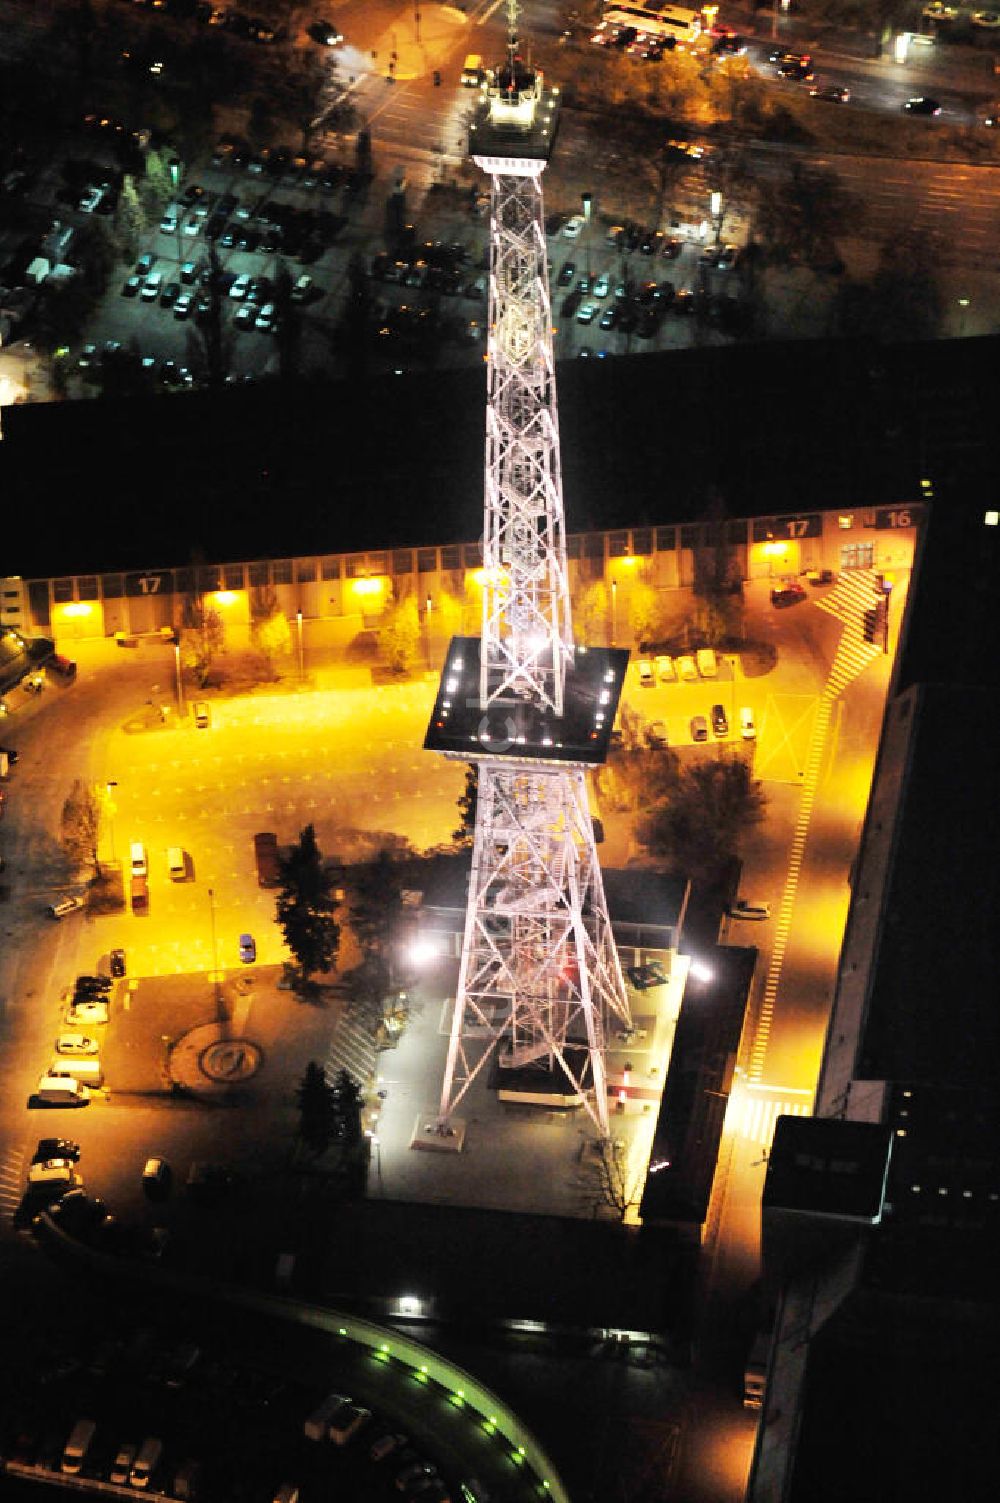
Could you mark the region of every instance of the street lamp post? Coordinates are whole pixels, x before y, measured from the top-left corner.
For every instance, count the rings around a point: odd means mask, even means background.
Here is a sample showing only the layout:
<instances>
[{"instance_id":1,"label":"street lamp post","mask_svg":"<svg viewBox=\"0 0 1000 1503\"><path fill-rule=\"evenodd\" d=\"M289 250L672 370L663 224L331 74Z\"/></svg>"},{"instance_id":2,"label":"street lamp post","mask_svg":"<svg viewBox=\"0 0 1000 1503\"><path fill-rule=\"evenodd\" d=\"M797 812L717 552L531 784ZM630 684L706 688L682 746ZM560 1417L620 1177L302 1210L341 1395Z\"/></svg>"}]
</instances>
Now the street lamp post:
<instances>
[{"instance_id":1,"label":"street lamp post","mask_svg":"<svg viewBox=\"0 0 1000 1503\"><path fill-rule=\"evenodd\" d=\"M213 966L213 980L218 981L217 935L216 930L215 896L213 888L208 888L208 894L210 909L211 935Z\"/></svg>"},{"instance_id":2,"label":"street lamp post","mask_svg":"<svg viewBox=\"0 0 1000 1503\"><path fill-rule=\"evenodd\" d=\"M107 806L109 830L109 838L111 850L111 864L115 865L114 817L115 807L113 800L112 790L118 787L118 783L114 780L108 780L106 784Z\"/></svg>"},{"instance_id":3,"label":"street lamp post","mask_svg":"<svg viewBox=\"0 0 1000 1503\"><path fill-rule=\"evenodd\" d=\"M303 623L303 615L301 609L298 609L296 615L299 671L300 678L304 678Z\"/></svg>"},{"instance_id":4,"label":"street lamp post","mask_svg":"<svg viewBox=\"0 0 1000 1503\"><path fill-rule=\"evenodd\" d=\"M589 286L591 274L591 254L590 231L592 204L592 194L585 191L582 195L582 200L584 223L584 229L583 233L585 242L586 266L586 274Z\"/></svg>"},{"instance_id":5,"label":"street lamp post","mask_svg":"<svg viewBox=\"0 0 1000 1503\"><path fill-rule=\"evenodd\" d=\"M184 706L181 668L180 645L178 638L173 644L175 663L175 673L176 695L179 715L183 714Z\"/></svg>"},{"instance_id":6,"label":"street lamp post","mask_svg":"<svg viewBox=\"0 0 1000 1503\"><path fill-rule=\"evenodd\" d=\"M617 580L612 579L611 584L611 647L615 645L617 622Z\"/></svg>"}]
</instances>

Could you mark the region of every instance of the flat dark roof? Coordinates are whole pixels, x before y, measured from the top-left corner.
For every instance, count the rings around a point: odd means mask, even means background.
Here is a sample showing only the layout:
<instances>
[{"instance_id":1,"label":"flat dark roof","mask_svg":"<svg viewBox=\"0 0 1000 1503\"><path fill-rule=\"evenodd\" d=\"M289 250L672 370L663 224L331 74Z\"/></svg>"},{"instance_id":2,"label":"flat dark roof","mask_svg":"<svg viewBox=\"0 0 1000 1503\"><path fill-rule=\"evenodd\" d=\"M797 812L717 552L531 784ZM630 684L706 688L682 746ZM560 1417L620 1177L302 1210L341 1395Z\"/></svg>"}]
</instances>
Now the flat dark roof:
<instances>
[{"instance_id":1,"label":"flat dark roof","mask_svg":"<svg viewBox=\"0 0 1000 1503\"><path fill-rule=\"evenodd\" d=\"M856 1074L861 1078L934 1082L951 1086L995 1084L1000 1064L1000 1009L997 1004L997 979L1000 974L1000 801L997 797L997 754L994 727L995 696L987 691L929 685L912 696L914 724L902 806L894 836Z\"/></svg>"},{"instance_id":2,"label":"flat dark roof","mask_svg":"<svg viewBox=\"0 0 1000 1503\"><path fill-rule=\"evenodd\" d=\"M145 399L22 404L5 410L0 482L10 517L43 505L47 526L22 530L6 554L5 571L33 577L331 553L475 540L481 536L486 392L485 367L337 381L266 381L256 386ZM945 468L976 472L985 488L996 477L999 431L992 411L1000 338L875 347L864 340L752 344L559 363L557 369L567 527L570 532L697 520L710 500L743 517L842 505L852 508L920 499L919 478L929 470L939 482Z\"/></svg>"},{"instance_id":3,"label":"flat dark roof","mask_svg":"<svg viewBox=\"0 0 1000 1503\"><path fill-rule=\"evenodd\" d=\"M782 1116L777 1118L769 1157L762 1202L763 1209L798 1212L875 1224L881 1216L893 1138L891 1127L882 1124L834 1119Z\"/></svg>"}]
</instances>

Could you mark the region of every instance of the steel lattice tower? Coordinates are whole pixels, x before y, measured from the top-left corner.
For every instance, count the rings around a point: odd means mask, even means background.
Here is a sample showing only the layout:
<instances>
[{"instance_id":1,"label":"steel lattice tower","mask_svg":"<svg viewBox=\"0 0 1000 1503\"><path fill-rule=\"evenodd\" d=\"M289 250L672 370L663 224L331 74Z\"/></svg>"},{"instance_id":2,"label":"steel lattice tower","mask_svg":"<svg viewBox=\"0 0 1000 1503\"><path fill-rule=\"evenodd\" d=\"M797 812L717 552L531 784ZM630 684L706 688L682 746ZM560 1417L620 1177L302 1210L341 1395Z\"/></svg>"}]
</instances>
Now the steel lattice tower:
<instances>
[{"instance_id":1,"label":"steel lattice tower","mask_svg":"<svg viewBox=\"0 0 1000 1503\"><path fill-rule=\"evenodd\" d=\"M573 647L541 177L552 145L556 98L518 55L515 0L508 0L507 61L491 75L470 136L470 153L491 182L488 372L484 516L484 578L481 639L453 639L425 745L478 766L478 801L464 941L438 1119L444 1126L489 1060L496 1059L500 1089L528 1099L552 1099L551 1082L562 1100L582 1103L603 1137L609 1134L604 1041L612 1014L627 1028L631 1015L604 894L587 794L585 768L605 758L628 653Z\"/></svg>"}]
</instances>

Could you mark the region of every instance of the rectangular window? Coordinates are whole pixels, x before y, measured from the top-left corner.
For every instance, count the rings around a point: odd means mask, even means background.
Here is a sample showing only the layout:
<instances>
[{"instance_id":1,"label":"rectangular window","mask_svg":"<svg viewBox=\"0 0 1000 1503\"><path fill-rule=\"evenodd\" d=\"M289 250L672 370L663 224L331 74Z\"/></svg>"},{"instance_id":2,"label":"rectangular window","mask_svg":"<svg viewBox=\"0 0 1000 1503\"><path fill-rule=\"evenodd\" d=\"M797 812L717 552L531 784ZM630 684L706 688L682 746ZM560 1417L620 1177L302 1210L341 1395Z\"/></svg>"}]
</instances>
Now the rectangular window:
<instances>
[{"instance_id":1,"label":"rectangular window","mask_svg":"<svg viewBox=\"0 0 1000 1503\"><path fill-rule=\"evenodd\" d=\"M441 548L441 570L460 570L462 566L462 551L460 545L451 545Z\"/></svg>"},{"instance_id":2,"label":"rectangular window","mask_svg":"<svg viewBox=\"0 0 1000 1503\"><path fill-rule=\"evenodd\" d=\"M78 596L81 601L96 601L99 597L97 576L80 576L77 581L78 589Z\"/></svg>"},{"instance_id":3,"label":"rectangular window","mask_svg":"<svg viewBox=\"0 0 1000 1503\"><path fill-rule=\"evenodd\" d=\"M389 570L388 560L389 556L385 551L369 553L367 557L367 571L370 576L384 576L388 574Z\"/></svg>"},{"instance_id":4,"label":"rectangular window","mask_svg":"<svg viewBox=\"0 0 1000 1503\"><path fill-rule=\"evenodd\" d=\"M29 606L32 619L37 626L48 626L50 622L50 609L48 580L41 581L28 581L27 589Z\"/></svg>"},{"instance_id":5,"label":"rectangular window","mask_svg":"<svg viewBox=\"0 0 1000 1503\"><path fill-rule=\"evenodd\" d=\"M589 559L604 562L604 547L605 535L601 533L589 533L584 535L584 556Z\"/></svg>"},{"instance_id":6,"label":"rectangular window","mask_svg":"<svg viewBox=\"0 0 1000 1503\"><path fill-rule=\"evenodd\" d=\"M340 556L330 556L322 559L321 564L321 573L323 581L338 581L341 577L341 560Z\"/></svg>"},{"instance_id":7,"label":"rectangular window","mask_svg":"<svg viewBox=\"0 0 1000 1503\"><path fill-rule=\"evenodd\" d=\"M608 557L618 557L629 556L629 541L627 532L617 532L608 534Z\"/></svg>"},{"instance_id":8,"label":"rectangular window","mask_svg":"<svg viewBox=\"0 0 1000 1503\"><path fill-rule=\"evenodd\" d=\"M419 573L427 573L434 572L437 567L437 551L433 548L425 548L418 550L417 563Z\"/></svg>"},{"instance_id":9,"label":"rectangular window","mask_svg":"<svg viewBox=\"0 0 1000 1503\"><path fill-rule=\"evenodd\" d=\"M74 582L72 578L52 580L52 598L55 603L71 602L74 598Z\"/></svg>"},{"instance_id":10,"label":"rectangular window","mask_svg":"<svg viewBox=\"0 0 1000 1503\"><path fill-rule=\"evenodd\" d=\"M700 538L700 529L695 523L680 527L680 545L682 549L695 549L699 546Z\"/></svg>"},{"instance_id":11,"label":"rectangular window","mask_svg":"<svg viewBox=\"0 0 1000 1503\"><path fill-rule=\"evenodd\" d=\"M368 574L365 555L352 555L345 558L345 572L348 579L366 578Z\"/></svg>"},{"instance_id":12,"label":"rectangular window","mask_svg":"<svg viewBox=\"0 0 1000 1503\"><path fill-rule=\"evenodd\" d=\"M301 559L296 561L296 580L299 582L312 582L316 580L317 576L317 565L315 559Z\"/></svg>"},{"instance_id":13,"label":"rectangular window","mask_svg":"<svg viewBox=\"0 0 1000 1503\"><path fill-rule=\"evenodd\" d=\"M676 547L676 528L672 526L656 527L656 551L674 551Z\"/></svg>"},{"instance_id":14,"label":"rectangular window","mask_svg":"<svg viewBox=\"0 0 1000 1503\"><path fill-rule=\"evenodd\" d=\"M287 585L292 583L292 565L291 560L276 560L271 562L272 580L275 585Z\"/></svg>"},{"instance_id":15,"label":"rectangular window","mask_svg":"<svg viewBox=\"0 0 1000 1503\"><path fill-rule=\"evenodd\" d=\"M637 556L650 556L653 552L653 536L652 529L639 529L632 532L632 553Z\"/></svg>"},{"instance_id":16,"label":"rectangular window","mask_svg":"<svg viewBox=\"0 0 1000 1503\"><path fill-rule=\"evenodd\" d=\"M120 599L123 595L123 578L121 574L110 574L102 577L102 595L104 599Z\"/></svg>"},{"instance_id":17,"label":"rectangular window","mask_svg":"<svg viewBox=\"0 0 1000 1503\"><path fill-rule=\"evenodd\" d=\"M244 564L227 564L224 568L224 574L225 588L231 591L244 590Z\"/></svg>"},{"instance_id":18,"label":"rectangular window","mask_svg":"<svg viewBox=\"0 0 1000 1503\"><path fill-rule=\"evenodd\" d=\"M401 549L393 552L392 559L393 574L397 576L409 574L414 572L413 549Z\"/></svg>"},{"instance_id":19,"label":"rectangular window","mask_svg":"<svg viewBox=\"0 0 1000 1503\"><path fill-rule=\"evenodd\" d=\"M581 535L571 535L566 539L567 559L580 559L582 547L582 540Z\"/></svg>"},{"instance_id":20,"label":"rectangular window","mask_svg":"<svg viewBox=\"0 0 1000 1503\"><path fill-rule=\"evenodd\" d=\"M850 530L853 526L854 520L852 514L838 514L838 527L842 530Z\"/></svg>"},{"instance_id":21,"label":"rectangular window","mask_svg":"<svg viewBox=\"0 0 1000 1503\"><path fill-rule=\"evenodd\" d=\"M747 540L747 524L745 519L730 519L726 524L726 540L732 545L745 545Z\"/></svg>"},{"instance_id":22,"label":"rectangular window","mask_svg":"<svg viewBox=\"0 0 1000 1503\"><path fill-rule=\"evenodd\" d=\"M267 587L270 581L269 566L268 561L260 561L248 564L249 587L254 588L262 588Z\"/></svg>"},{"instance_id":23,"label":"rectangular window","mask_svg":"<svg viewBox=\"0 0 1000 1503\"><path fill-rule=\"evenodd\" d=\"M199 591L203 593L216 591L220 589L221 574L218 566L200 566L197 570Z\"/></svg>"},{"instance_id":24,"label":"rectangular window","mask_svg":"<svg viewBox=\"0 0 1000 1503\"><path fill-rule=\"evenodd\" d=\"M467 544L463 546L463 553L464 567L468 569L476 569L483 566L483 549L482 542L473 544Z\"/></svg>"}]
</instances>

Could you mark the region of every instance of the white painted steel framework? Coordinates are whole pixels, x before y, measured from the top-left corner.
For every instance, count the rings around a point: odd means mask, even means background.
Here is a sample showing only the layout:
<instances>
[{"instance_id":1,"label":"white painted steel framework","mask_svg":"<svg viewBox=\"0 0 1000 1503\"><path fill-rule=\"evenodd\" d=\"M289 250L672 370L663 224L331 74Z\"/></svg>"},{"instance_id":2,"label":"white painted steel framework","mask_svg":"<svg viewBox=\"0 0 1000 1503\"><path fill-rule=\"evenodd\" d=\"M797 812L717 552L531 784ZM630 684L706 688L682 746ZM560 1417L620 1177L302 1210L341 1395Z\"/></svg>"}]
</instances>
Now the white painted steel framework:
<instances>
[{"instance_id":1,"label":"white painted steel framework","mask_svg":"<svg viewBox=\"0 0 1000 1503\"><path fill-rule=\"evenodd\" d=\"M631 1014L600 876L583 766L478 755L478 802L464 942L439 1114L445 1122L492 1058L503 1072L518 1071L517 1094L534 1094L523 1072L538 1072L538 1095L582 1104L603 1137L609 1134L605 1041L611 1015L628 1028ZM524 67L517 55L515 0L508 0L509 32L507 63L491 76L484 128L473 140L473 157L491 180L488 384L485 467L484 586L480 686L480 707L525 700L554 716L562 715L572 639L541 177L551 143L540 126L542 78Z\"/></svg>"}]
</instances>

